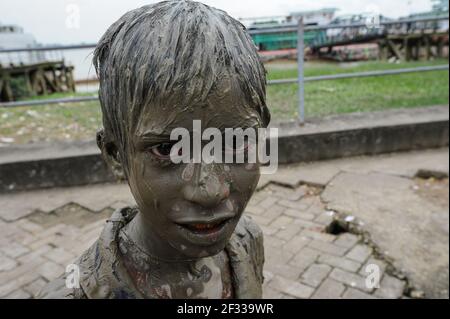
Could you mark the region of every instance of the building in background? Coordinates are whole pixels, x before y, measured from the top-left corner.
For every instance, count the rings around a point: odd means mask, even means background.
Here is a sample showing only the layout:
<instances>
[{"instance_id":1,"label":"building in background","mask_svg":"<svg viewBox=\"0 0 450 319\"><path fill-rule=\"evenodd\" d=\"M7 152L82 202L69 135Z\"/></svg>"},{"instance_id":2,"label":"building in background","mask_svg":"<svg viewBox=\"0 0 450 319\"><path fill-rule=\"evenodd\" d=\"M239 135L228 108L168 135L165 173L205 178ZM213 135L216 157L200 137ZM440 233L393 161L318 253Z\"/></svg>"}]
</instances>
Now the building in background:
<instances>
[{"instance_id":1,"label":"building in background","mask_svg":"<svg viewBox=\"0 0 450 319\"><path fill-rule=\"evenodd\" d=\"M298 21L302 18L305 26L304 41L307 48L307 58L323 58L341 61L370 60L374 59L403 60L407 61L412 60L441 58L448 57L448 0L432 0L433 6L432 11L419 13L396 19L395 20L377 13L370 12L336 16L337 8L326 8L319 10L294 12L284 17L259 18L252 21L248 24L249 32L261 55L268 60L279 58L290 58L296 56Z\"/></svg>"},{"instance_id":2,"label":"building in background","mask_svg":"<svg viewBox=\"0 0 450 319\"><path fill-rule=\"evenodd\" d=\"M448 16L449 12L449 0L432 0L433 5L431 11L423 12L410 15L403 19L419 18L423 18L441 16ZM437 31L441 31L446 32L449 28L449 20L447 19L445 20L441 20L433 23L435 24L428 23L427 27L431 27L436 29ZM419 23L418 28L423 27Z\"/></svg>"},{"instance_id":3,"label":"building in background","mask_svg":"<svg viewBox=\"0 0 450 319\"><path fill-rule=\"evenodd\" d=\"M10 48L25 47L36 46L37 43L34 37L30 34L25 34L23 28L15 25L3 25L0 21L0 48Z\"/></svg>"},{"instance_id":4,"label":"building in background","mask_svg":"<svg viewBox=\"0 0 450 319\"><path fill-rule=\"evenodd\" d=\"M320 26L329 24L333 19L338 9L332 8L326 8L318 10L295 12L283 17L256 18L252 19L243 19L249 22L248 28L252 37L254 42L260 51L271 51L296 48L297 44L297 31L291 29L297 26L300 18L303 17L305 25L312 26ZM305 33L305 43L308 44L320 35L324 31L309 31Z\"/></svg>"},{"instance_id":5,"label":"building in background","mask_svg":"<svg viewBox=\"0 0 450 319\"><path fill-rule=\"evenodd\" d=\"M24 31L20 26L12 25L4 25L0 23L0 49L11 49L35 47L39 45L36 40L32 34L26 33ZM4 66L12 64L30 64L37 63L45 61L45 55L41 52L22 52L18 53L0 53L0 64Z\"/></svg>"},{"instance_id":6,"label":"building in background","mask_svg":"<svg viewBox=\"0 0 450 319\"><path fill-rule=\"evenodd\" d=\"M37 95L44 95L59 92L71 92L75 91L75 86L73 76L73 66L66 65L61 53L53 51L36 51L28 51L0 52L0 101L12 101ZM33 35L24 32L21 27L13 25L6 25L0 24L0 50L5 50L32 48L40 47Z\"/></svg>"},{"instance_id":7,"label":"building in background","mask_svg":"<svg viewBox=\"0 0 450 319\"><path fill-rule=\"evenodd\" d=\"M287 19L288 23L292 21L297 24L300 18L302 17L305 26L314 26L318 25L320 26L329 24L333 20L338 9L336 8L326 8L318 10L306 11L295 12L288 15Z\"/></svg>"}]
</instances>

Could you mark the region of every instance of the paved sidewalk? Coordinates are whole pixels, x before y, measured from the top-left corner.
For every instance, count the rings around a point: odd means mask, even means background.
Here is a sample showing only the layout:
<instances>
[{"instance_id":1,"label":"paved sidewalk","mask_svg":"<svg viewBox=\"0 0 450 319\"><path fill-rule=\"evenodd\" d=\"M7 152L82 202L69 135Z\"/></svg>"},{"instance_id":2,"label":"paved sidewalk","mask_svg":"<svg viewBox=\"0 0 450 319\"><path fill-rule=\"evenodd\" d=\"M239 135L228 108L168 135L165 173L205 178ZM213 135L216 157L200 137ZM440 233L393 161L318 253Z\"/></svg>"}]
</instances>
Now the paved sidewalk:
<instances>
[{"instance_id":1,"label":"paved sidewalk","mask_svg":"<svg viewBox=\"0 0 450 319\"><path fill-rule=\"evenodd\" d=\"M283 167L275 175L262 177L256 193L247 207L247 212L264 230L266 256L264 298L390 298L421 297L424 290L426 297L448 297L448 170L449 149L434 150L369 157L360 157ZM61 274L67 265L95 241L107 218L114 209L134 203L126 185L119 184L53 189L5 195L0 195L0 298L32 298L45 283ZM380 288L370 288L366 284L368 265L377 265L380 272Z\"/></svg>"}]
</instances>

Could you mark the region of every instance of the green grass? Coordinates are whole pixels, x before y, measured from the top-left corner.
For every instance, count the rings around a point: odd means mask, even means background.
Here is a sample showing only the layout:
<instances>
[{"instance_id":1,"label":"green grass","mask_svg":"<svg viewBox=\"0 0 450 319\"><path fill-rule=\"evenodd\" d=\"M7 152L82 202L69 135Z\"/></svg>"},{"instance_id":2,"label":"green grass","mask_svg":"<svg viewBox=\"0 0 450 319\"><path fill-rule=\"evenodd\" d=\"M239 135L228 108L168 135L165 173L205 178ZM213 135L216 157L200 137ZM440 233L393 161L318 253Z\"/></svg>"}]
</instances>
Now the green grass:
<instances>
[{"instance_id":1,"label":"green grass","mask_svg":"<svg viewBox=\"0 0 450 319\"><path fill-rule=\"evenodd\" d=\"M404 108L428 106L449 103L449 71L430 72L357 79L346 79L306 83L305 88L305 108L307 117L356 112L366 112L396 108ZM96 131L101 125L101 115L98 102L84 102L81 103L0 109L0 144L5 142L5 138L13 138L15 143L24 143L42 141L93 139ZM304 76L310 76L412 67L430 65L447 64L448 60L431 62L414 62L395 64L376 62L353 63L349 64L323 63L307 63ZM274 120L291 119L297 116L297 84L267 86L267 101ZM297 67L295 63L289 62L276 62L265 65L268 71L268 80L276 79L295 78L297 74ZM59 93L51 95L35 97L32 99L62 98L66 97L91 95L87 93L71 93L63 94Z\"/></svg>"},{"instance_id":2,"label":"green grass","mask_svg":"<svg viewBox=\"0 0 450 319\"><path fill-rule=\"evenodd\" d=\"M366 112L396 108L418 107L449 103L449 71L433 71L435 72L412 73L408 74L366 78L345 79L305 83L305 111L307 117L356 112ZM311 64L305 70L305 77L330 74L346 73L403 68L431 65L447 64L447 61L435 61L433 62L414 62L395 64L375 62L370 62L341 66L329 63ZM297 116L298 95L296 83L287 85L276 85L267 87L267 102L272 113L273 119L289 119ZM271 64L267 65L269 79L295 78L297 75L296 64Z\"/></svg>"},{"instance_id":3,"label":"green grass","mask_svg":"<svg viewBox=\"0 0 450 319\"><path fill-rule=\"evenodd\" d=\"M0 145L2 142L2 137L13 138L15 143L20 144L32 142L63 140L75 140L94 139L95 133L101 126L101 114L98 102L81 102L83 103L65 104L56 104L30 107L4 108L0 108Z\"/></svg>"}]
</instances>

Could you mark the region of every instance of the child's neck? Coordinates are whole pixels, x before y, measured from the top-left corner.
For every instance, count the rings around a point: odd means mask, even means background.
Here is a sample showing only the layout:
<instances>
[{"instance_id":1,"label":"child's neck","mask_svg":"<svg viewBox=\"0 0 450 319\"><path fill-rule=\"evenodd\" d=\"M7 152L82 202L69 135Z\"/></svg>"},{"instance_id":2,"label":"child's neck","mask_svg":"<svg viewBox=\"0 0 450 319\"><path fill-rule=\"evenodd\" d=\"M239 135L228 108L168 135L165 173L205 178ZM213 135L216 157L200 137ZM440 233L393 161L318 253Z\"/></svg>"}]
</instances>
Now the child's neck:
<instances>
[{"instance_id":1,"label":"child's neck","mask_svg":"<svg viewBox=\"0 0 450 319\"><path fill-rule=\"evenodd\" d=\"M168 247L155 245L155 241L149 239L154 237L145 237L142 228L145 224L139 218L139 213L129 224L120 231L118 241L124 264L136 286L143 295L149 298L202 298L206 297L221 298L229 298L232 294L232 289L230 271L228 267L228 259L224 251L213 257L189 259L179 253L175 255L167 252Z\"/></svg>"},{"instance_id":2,"label":"child's neck","mask_svg":"<svg viewBox=\"0 0 450 319\"><path fill-rule=\"evenodd\" d=\"M142 216L139 212L122 230L123 234L132 242L136 245L139 251L143 254L156 261L169 263L172 262L181 262L187 264L193 264L202 259L201 257L195 258L190 258L183 254L178 250L171 246L168 241L160 237L142 217Z\"/></svg>"}]
</instances>

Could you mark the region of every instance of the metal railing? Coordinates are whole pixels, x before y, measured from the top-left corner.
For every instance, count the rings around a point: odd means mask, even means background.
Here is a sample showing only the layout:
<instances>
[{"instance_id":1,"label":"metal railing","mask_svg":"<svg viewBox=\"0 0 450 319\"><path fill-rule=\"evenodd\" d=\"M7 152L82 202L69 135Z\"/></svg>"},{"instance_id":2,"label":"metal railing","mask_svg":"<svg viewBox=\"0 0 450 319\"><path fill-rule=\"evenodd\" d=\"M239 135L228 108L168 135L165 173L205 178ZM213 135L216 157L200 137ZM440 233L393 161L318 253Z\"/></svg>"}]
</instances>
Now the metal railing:
<instances>
[{"instance_id":1,"label":"metal railing","mask_svg":"<svg viewBox=\"0 0 450 319\"><path fill-rule=\"evenodd\" d=\"M304 26L302 17L297 27L293 26L287 28L283 28L283 31L296 31L298 36L297 46L298 78L272 80L268 81L268 85L277 85L298 83L299 88L298 93L299 100L298 103L299 124L303 124L305 120L305 103L304 84L308 82L343 79L372 77L420 72L442 71L449 70L449 65L430 66L398 69L337 74L329 75L304 77L304 50L305 46L304 39L304 34L305 30L317 30L336 29L354 27L367 27L367 24L354 24L319 26ZM61 104L98 101L98 95L80 97L24 101L0 103L0 107L9 107L32 106L55 104ZM66 50L94 48L97 44L83 44L79 45L57 46L15 49L0 49L0 53L37 51L56 50ZM395 25L401 23L407 23L433 21L448 19L448 15L444 16L390 21L380 23L383 25ZM276 32L281 32L278 27ZM257 31L261 30L252 30L251 32Z\"/></svg>"},{"instance_id":2,"label":"metal railing","mask_svg":"<svg viewBox=\"0 0 450 319\"><path fill-rule=\"evenodd\" d=\"M63 45L41 46L32 47L20 48L0 49L0 53L11 53L20 52L41 51L60 51L65 50L84 49L95 48L97 44L95 43L91 43L89 44L85 44Z\"/></svg>"},{"instance_id":3,"label":"metal railing","mask_svg":"<svg viewBox=\"0 0 450 319\"><path fill-rule=\"evenodd\" d=\"M8 102L0 103L0 107L11 107L34 106L44 105L59 104L63 104L76 103L85 102L98 101L98 96L96 95L92 95L94 96L88 96L68 98L48 99L43 99L23 101L12 102Z\"/></svg>"},{"instance_id":4,"label":"metal railing","mask_svg":"<svg viewBox=\"0 0 450 319\"><path fill-rule=\"evenodd\" d=\"M28 52L35 51L60 51L65 50L86 49L95 48L97 44L95 43L82 43L84 44L61 45L42 46L22 48L15 48L5 49L0 48L0 53ZM446 15L435 16L420 18L401 19L389 21L381 21L379 26L393 26L403 24L407 24L425 22L432 22L446 20L450 19L448 14ZM367 23L353 23L349 24L331 24L320 26L304 26L303 31L319 31L333 29L359 28L363 27L367 27ZM249 34L271 33L288 32L297 32L299 27L295 25L288 25L290 26L262 29L248 30Z\"/></svg>"},{"instance_id":5,"label":"metal railing","mask_svg":"<svg viewBox=\"0 0 450 319\"><path fill-rule=\"evenodd\" d=\"M426 66L422 67L407 68L391 69L387 70L371 71L362 72L346 73L341 73L328 75L305 77L303 82L311 82L344 79L357 78L374 77L390 75L398 75L402 74L423 72L442 71L449 70L449 65ZM270 85L293 84L298 82L298 78L292 78L288 79L271 80L267 82Z\"/></svg>"},{"instance_id":6,"label":"metal railing","mask_svg":"<svg viewBox=\"0 0 450 319\"><path fill-rule=\"evenodd\" d=\"M362 72L344 73L327 75L303 77L303 82L297 78L270 80L266 83L269 85L276 85L293 84L301 82L306 83L311 82L357 78L376 77L390 75L397 75L422 72L443 71L449 70L449 65L426 66L422 67L406 68ZM57 104L62 104L86 102L97 101L99 96L93 95L91 96L86 96L69 98L47 99L32 100L26 101L8 102L0 103L0 107L12 107L33 106ZM304 107L299 106L299 112L304 113ZM299 89L299 98L305 95ZM300 69L303 67L299 65L299 72L302 73Z\"/></svg>"},{"instance_id":7,"label":"metal railing","mask_svg":"<svg viewBox=\"0 0 450 319\"><path fill-rule=\"evenodd\" d=\"M304 34L305 30L315 30L342 29L360 27L368 28L366 23L357 24L341 25L314 26L312 27L304 25L303 18L300 18L297 26L298 40L297 47L298 77L295 82L298 82L298 90L299 94L298 105L299 124L303 125L305 121L304 84L308 81L316 81L342 79L356 77L364 77L379 76L410 73L413 72L424 72L444 70L448 70L449 66L424 67L404 69L377 71L373 71L347 74L339 74L313 77L309 79L304 78L304 67L303 67L305 58L304 43ZM416 23L421 22L437 21L448 20L448 14L443 16L421 18L407 19L380 22L380 27L384 27L392 25ZM287 79L279 81L276 84L294 83L294 79Z\"/></svg>"}]
</instances>

